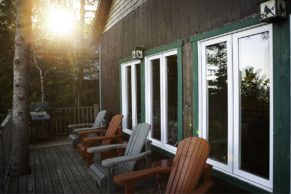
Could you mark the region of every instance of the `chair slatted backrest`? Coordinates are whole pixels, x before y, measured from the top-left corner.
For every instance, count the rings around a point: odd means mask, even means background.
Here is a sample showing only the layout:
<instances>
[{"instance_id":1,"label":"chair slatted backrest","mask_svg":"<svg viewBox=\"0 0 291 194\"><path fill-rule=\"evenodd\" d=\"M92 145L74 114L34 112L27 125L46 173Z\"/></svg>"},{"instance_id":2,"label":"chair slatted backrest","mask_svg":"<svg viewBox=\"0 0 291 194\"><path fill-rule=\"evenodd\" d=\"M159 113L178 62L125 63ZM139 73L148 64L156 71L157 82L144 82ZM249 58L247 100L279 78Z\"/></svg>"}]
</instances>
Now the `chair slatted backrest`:
<instances>
[{"instance_id":1,"label":"chair slatted backrest","mask_svg":"<svg viewBox=\"0 0 291 194\"><path fill-rule=\"evenodd\" d=\"M210 149L209 143L205 139L194 137L189 137L180 142L178 146L176 155L173 162L173 165L169 179L166 190L166 193L189 193L193 191L197 186L200 177L203 171L203 168L207 159L209 155Z\"/></svg>"},{"instance_id":2,"label":"chair slatted backrest","mask_svg":"<svg viewBox=\"0 0 291 194\"><path fill-rule=\"evenodd\" d=\"M132 156L141 153L143 147L145 143L149 132L151 127L150 126L149 124L145 123L140 123L142 124L137 124L133 129L130 137L128 143L124 156ZM134 168L136 161L132 161L134 162L127 162L122 164L121 167L124 168L129 169L127 170L132 171Z\"/></svg>"},{"instance_id":3,"label":"chair slatted backrest","mask_svg":"<svg viewBox=\"0 0 291 194\"><path fill-rule=\"evenodd\" d=\"M92 127L94 128L98 128L101 127L102 122L104 119L107 111L105 110L103 110L99 112L98 113Z\"/></svg>"},{"instance_id":4,"label":"chair slatted backrest","mask_svg":"<svg viewBox=\"0 0 291 194\"><path fill-rule=\"evenodd\" d=\"M118 114L114 116L113 116L111 120L105 135L106 136L108 137L113 136L115 135L118 129L121 129L122 125L122 116L123 118L122 114ZM102 141L102 145L105 145L111 143L111 142L110 138L109 140L104 140Z\"/></svg>"}]
</instances>

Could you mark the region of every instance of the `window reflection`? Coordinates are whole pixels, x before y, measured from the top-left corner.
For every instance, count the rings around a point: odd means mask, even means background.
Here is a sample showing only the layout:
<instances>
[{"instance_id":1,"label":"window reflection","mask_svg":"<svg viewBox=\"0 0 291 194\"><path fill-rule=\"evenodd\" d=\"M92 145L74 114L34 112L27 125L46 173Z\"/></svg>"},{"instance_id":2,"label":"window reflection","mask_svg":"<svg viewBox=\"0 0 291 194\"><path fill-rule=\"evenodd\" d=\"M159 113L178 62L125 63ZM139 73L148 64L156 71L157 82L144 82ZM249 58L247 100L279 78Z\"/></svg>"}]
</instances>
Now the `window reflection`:
<instances>
[{"instance_id":1,"label":"window reflection","mask_svg":"<svg viewBox=\"0 0 291 194\"><path fill-rule=\"evenodd\" d=\"M211 148L210 158L226 164L228 160L227 155L228 123L228 104L227 73L227 42L222 42L220 43L211 45L206 47L207 70L208 92L208 138Z\"/></svg>"},{"instance_id":2,"label":"window reflection","mask_svg":"<svg viewBox=\"0 0 291 194\"><path fill-rule=\"evenodd\" d=\"M167 126L168 124L168 129L167 144L171 145L176 146L177 141L178 121L178 116L177 118L178 112L178 72L177 59L177 55L172 55L174 56L170 56L166 57L167 64L168 88L168 121Z\"/></svg>"},{"instance_id":3,"label":"window reflection","mask_svg":"<svg viewBox=\"0 0 291 194\"><path fill-rule=\"evenodd\" d=\"M161 114L160 116L161 111L160 106L161 108L160 95L160 60L158 59L156 59L151 61L152 69L152 83L153 101L152 107L153 113L153 118L152 133L152 137L160 141L161 139L161 124L160 126L161 120Z\"/></svg>"},{"instance_id":4,"label":"window reflection","mask_svg":"<svg viewBox=\"0 0 291 194\"><path fill-rule=\"evenodd\" d=\"M140 64L137 64L136 67L136 96L137 102L136 107L137 105L136 109L137 113L137 123L141 123L142 122L141 117L141 83L140 68Z\"/></svg>"},{"instance_id":5,"label":"window reflection","mask_svg":"<svg viewBox=\"0 0 291 194\"><path fill-rule=\"evenodd\" d=\"M270 92L270 85L269 81L270 77L270 49L269 32L262 33L246 37L239 39L239 67L241 76L240 85L240 99L241 103L240 116L240 122L241 143L240 148L241 152L240 159L240 169L265 178L269 178L269 132L270 122L269 118L270 98L269 100Z\"/></svg>"},{"instance_id":6,"label":"window reflection","mask_svg":"<svg viewBox=\"0 0 291 194\"><path fill-rule=\"evenodd\" d=\"M126 67L127 75L127 100L128 98L127 107L127 123L126 121L127 125L126 128L128 129L132 129L132 91L131 74L131 66L127 66L129 67Z\"/></svg>"}]
</instances>

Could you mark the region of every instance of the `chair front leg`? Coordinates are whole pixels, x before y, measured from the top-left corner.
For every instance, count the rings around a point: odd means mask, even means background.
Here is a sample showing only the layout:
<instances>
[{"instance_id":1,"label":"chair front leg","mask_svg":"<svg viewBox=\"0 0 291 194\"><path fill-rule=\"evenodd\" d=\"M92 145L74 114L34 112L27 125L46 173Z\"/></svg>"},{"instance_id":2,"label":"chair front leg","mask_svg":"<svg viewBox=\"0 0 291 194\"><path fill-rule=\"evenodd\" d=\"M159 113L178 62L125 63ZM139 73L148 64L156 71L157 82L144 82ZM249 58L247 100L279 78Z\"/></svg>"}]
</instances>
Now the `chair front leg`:
<instances>
[{"instance_id":1,"label":"chair front leg","mask_svg":"<svg viewBox=\"0 0 291 194\"><path fill-rule=\"evenodd\" d=\"M108 183L107 187L108 187L107 191L108 189L108 194L116 193L115 192L115 186L113 182L114 167L109 167L108 170L107 185Z\"/></svg>"},{"instance_id":2,"label":"chair front leg","mask_svg":"<svg viewBox=\"0 0 291 194\"><path fill-rule=\"evenodd\" d=\"M145 161L146 159L146 168L150 168L151 162L151 154L147 156L146 155ZM151 151L151 141L149 140L147 140L145 144L145 147L146 151Z\"/></svg>"},{"instance_id":3,"label":"chair front leg","mask_svg":"<svg viewBox=\"0 0 291 194\"><path fill-rule=\"evenodd\" d=\"M125 187L125 194L134 194L135 192L135 185L132 183L128 183L130 184L126 184Z\"/></svg>"}]
</instances>

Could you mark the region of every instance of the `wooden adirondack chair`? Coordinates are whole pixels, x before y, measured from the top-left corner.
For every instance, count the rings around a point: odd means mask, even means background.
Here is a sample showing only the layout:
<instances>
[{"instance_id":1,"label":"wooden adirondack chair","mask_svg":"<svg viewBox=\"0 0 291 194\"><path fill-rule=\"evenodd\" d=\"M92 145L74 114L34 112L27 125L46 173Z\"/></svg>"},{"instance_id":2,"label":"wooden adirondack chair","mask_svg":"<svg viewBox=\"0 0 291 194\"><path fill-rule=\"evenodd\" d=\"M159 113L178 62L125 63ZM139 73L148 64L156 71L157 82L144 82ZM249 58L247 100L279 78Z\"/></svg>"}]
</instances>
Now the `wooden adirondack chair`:
<instances>
[{"instance_id":1,"label":"wooden adirondack chair","mask_svg":"<svg viewBox=\"0 0 291 194\"><path fill-rule=\"evenodd\" d=\"M99 112L98 113L94 122L95 123L86 123L80 124L68 125L68 127L71 131L71 135L70 133L69 138L71 140L74 147L76 146L76 144L80 142L80 137L78 133L80 131L85 131L94 130L102 127L102 120L103 122L107 111L105 110L103 110Z\"/></svg>"},{"instance_id":2,"label":"wooden adirondack chair","mask_svg":"<svg viewBox=\"0 0 291 194\"><path fill-rule=\"evenodd\" d=\"M120 114L116 114L118 115L113 116L109 125L106 131L105 135L101 133L104 132L104 129L93 129L86 131L87 130L78 131L78 133L81 138L81 142L76 145L78 151L87 162L88 166L93 163L94 159L94 155L91 153L87 153L87 148L94 146L96 146L98 142L100 146L101 145L106 145L111 144L113 140L117 140L119 144L120 143L122 142L122 117L124 117ZM115 156L113 155L117 152L111 151L107 152L104 152L100 154L100 160ZM98 135L88 137L88 134L93 134L91 133L95 133Z\"/></svg>"},{"instance_id":3,"label":"wooden adirondack chair","mask_svg":"<svg viewBox=\"0 0 291 194\"><path fill-rule=\"evenodd\" d=\"M134 169L136 161L144 158L148 159L151 153L150 146L150 141L147 141L146 139L150 129L150 125L146 123L142 123L134 127L131 135L129 139L128 144L120 144L103 146L94 148L93 147L87 149L89 153L96 153L113 149L120 148L126 148L124 156L117 157L108 159L102 161L102 164L96 163L90 165L88 172L93 178L104 192L107 190L109 193L114 192L114 185L112 179L113 175L119 174L132 171ZM141 152L145 144L145 152ZM149 162L147 159L147 163Z\"/></svg>"},{"instance_id":4,"label":"wooden adirondack chair","mask_svg":"<svg viewBox=\"0 0 291 194\"><path fill-rule=\"evenodd\" d=\"M190 137L185 139L179 143L176 155L173 161L172 167L165 168L161 167L157 167L128 173L120 175L114 177L114 183L125 185L125 193L134 193L134 184L136 181L144 179L150 176L161 174L170 174L165 193L204 193L208 191L212 186L211 175L211 169L212 169L209 165L205 167L206 160L209 154L210 149L207 141L201 138L194 137ZM204 169L207 173L203 176L202 185L199 185L199 180L201 176Z\"/></svg>"}]
</instances>

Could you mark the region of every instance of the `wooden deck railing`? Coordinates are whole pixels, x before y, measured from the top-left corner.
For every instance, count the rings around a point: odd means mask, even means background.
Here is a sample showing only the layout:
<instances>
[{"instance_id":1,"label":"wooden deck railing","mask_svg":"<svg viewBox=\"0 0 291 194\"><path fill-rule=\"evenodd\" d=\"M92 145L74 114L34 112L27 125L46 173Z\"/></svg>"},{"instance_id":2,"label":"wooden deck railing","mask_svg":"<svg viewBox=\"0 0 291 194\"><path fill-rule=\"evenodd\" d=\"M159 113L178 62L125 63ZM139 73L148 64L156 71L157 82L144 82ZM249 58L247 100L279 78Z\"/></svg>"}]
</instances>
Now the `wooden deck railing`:
<instances>
[{"instance_id":1,"label":"wooden deck railing","mask_svg":"<svg viewBox=\"0 0 291 194\"><path fill-rule=\"evenodd\" d=\"M30 135L31 139L44 138L52 136L57 136L68 135L70 132L67 127L70 124L89 123L93 123L98 111L98 105L93 105L95 106L80 107L76 107L56 108L52 108L49 110L50 118L49 120L43 121L31 121L30 128Z\"/></svg>"},{"instance_id":2,"label":"wooden deck railing","mask_svg":"<svg viewBox=\"0 0 291 194\"><path fill-rule=\"evenodd\" d=\"M55 108L51 110L51 118L50 123L51 131L51 135L55 136L62 135L66 135L70 133L70 132L67 127L70 124L89 123L93 123L97 114L98 110L97 106L89 106L87 107L77 107L59 108Z\"/></svg>"},{"instance_id":3,"label":"wooden deck railing","mask_svg":"<svg viewBox=\"0 0 291 194\"><path fill-rule=\"evenodd\" d=\"M0 193L3 193L4 191L7 179L7 174L9 169L10 157L12 146L11 147L12 137L12 129L11 114L10 111L4 120L0 125Z\"/></svg>"}]
</instances>

